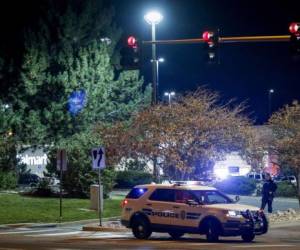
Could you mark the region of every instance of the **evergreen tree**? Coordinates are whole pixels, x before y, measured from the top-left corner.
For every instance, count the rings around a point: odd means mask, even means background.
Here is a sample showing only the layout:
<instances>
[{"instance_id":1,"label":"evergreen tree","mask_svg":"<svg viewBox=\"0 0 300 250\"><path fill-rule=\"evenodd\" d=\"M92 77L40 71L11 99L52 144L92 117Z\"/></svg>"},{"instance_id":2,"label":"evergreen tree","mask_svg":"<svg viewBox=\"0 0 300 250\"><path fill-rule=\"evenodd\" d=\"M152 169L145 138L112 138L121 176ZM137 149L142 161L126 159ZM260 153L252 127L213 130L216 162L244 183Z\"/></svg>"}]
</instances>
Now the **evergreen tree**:
<instances>
[{"instance_id":1,"label":"evergreen tree","mask_svg":"<svg viewBox=\"0 0 300 250\"><path fill-rule=\"evenodd\" d=\"M57 148L66 148L68 155L68 170L65 176L65 189L74 195L84 196L89 194L88 189L89 185L97 180L96 175L92 171L90 165L90 152L91 148L102 144L101 138L91 138L94 124L99 123L112 123L118 120L128 120L132 114L150 103L151 89L143 86L143 80L140 76L138 71L120 71L116 70L119 61L117 47L121 32L113 23L114 11L110 8L105 7L103 2L94 0L84 1L73 0L66 2L47 1L44 8L47 12L42 13L42 18L36 27L32 27L25 35L25 51L22 64L19 84L12 92L11 103L16 116L15 130L21 143L32 146L37 145L49 146L49 155L51 159L49 170L56 171L55 160ZM113 171L107 170L105 175L107 192L112 186L114 176ZM79 101L78 97L84 99Z\"/></svg>"},{"instance_id":2,"label":"evergreen tree","mask_svg":"<svg viewBox=\"0 0 300 250\"><path fill-rule=\"evenodd\" d=\"M62 139L83 131L91 129L91 125L98 121L109 122L118 119L128 119L131 113L149 102L149 89L143 94L143 80L139 75L138 71L127 71L117 72L115 66L118 60L116 46L120 36L120 32L113 23L113 9L105 8L103 1L69 1L68 6L59 5L49 2L48 13L45 18L41 20L35 32L28 32L26 36L25 53L22 67L21 82L18 87L18 94L14 101L14 106L22 118L18 128L21 132L20 136L23 142L30 144L56 144ZM76 114L68 112L70 95L81 91L85 98L82 109Z\"/></svg>"}]
</instances>

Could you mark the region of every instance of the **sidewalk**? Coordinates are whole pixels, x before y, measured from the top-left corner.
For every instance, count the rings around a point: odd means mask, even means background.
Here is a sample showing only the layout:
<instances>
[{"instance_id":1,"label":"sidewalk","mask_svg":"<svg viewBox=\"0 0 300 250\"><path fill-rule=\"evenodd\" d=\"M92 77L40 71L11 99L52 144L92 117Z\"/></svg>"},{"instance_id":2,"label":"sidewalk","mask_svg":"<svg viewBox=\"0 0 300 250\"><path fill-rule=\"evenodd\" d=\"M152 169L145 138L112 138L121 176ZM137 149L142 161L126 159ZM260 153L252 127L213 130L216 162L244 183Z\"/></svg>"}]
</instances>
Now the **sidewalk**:
<instances>
[{"instance_id":1,"label":"sidewalk","mask_svg":"<svg viewBox=\"0 0 300 250\"><path fill-rule=\"evenodd\" d=\"M56 223L24 223L6 224L0 225L0 230L5 230L21 228L52 228L57 227L76 226L81 226L99 224L99 219L91 219L87 220L73 221L68 222ZM107 224L111 222L116 221L120 218L118 217L113 217L109 218L103 218L102 220L104 224L103 225Z\"/></svg>"}]
</instances>

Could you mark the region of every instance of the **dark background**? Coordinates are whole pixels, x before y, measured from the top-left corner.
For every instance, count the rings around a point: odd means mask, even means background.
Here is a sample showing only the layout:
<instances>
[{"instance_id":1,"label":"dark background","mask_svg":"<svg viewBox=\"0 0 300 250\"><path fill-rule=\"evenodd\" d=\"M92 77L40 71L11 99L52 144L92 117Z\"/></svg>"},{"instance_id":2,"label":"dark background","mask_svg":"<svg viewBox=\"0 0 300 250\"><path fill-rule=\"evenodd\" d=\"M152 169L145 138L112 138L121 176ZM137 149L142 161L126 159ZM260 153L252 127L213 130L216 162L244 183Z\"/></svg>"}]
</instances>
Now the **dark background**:
<instances>
[{"instance_id":1,"label":"dark background","mask_svg":"<svg viewBox=\"0 0 300 250\"><path fill-rule=\"evenodd\" d=\"M159 65L159 83L160 99L165 91L174 90L178 93L192 90L204 85L219 92L223 102L235 98L236 102L247 101L248 106L247 112L256 123L261 124L267 120L268 112L268 90L272 88L276 91L272 96L272 107L273 111L279 108L295 99L300 99L300 59L291 55L288 42L278 43L221 44L220 53L220 64L210 65L203 59L205 52L202 45L158 45L158 56L165 57L165 62ZM157 39L169 39L200 38L204 30L220 28L221 36L244 35L281 35L288 34L289 24L294 21L300 21L300 0L294 0L250 0L162 0L158 1L138 0L111 0L116 10L116 21L124 32L124 36L131 35L137 36L141 40L150 40L151 31L150 26L143 19L144 14L151 9L159 10L165 18L157 27ZM40 14L38 6L44 2L35 0L12 0L0 2L0 46L7 56L14 55L22 50L21 42L23 38L22 32L25 26L35 23ZM143 48L143 55L144 59L142 69L146 82L151 82L151 51L149 46Z\"/></svg>"},{"instance_id":2,"label":"dark background","mask_svg":"<svg viewBox=\"0 0 300 250\"><path fill-rule=\"evenodd\" d=\"M219 91L224 101L234 98L239 102L246 100L248 105L247 111L258 124L266 121L268 114L268 91L272 87L275 91L272 97L272 111L276 110L295 99L300 99L300 60L291 56L289 49L289 43L284 42L279 43L221 44L219 65L208 65L204 59L204 52L203 45L198 44L188 45L158 45L158 56L164 57L166 61L160 65L159 82L160 97L162 98L164 91L173 90L180 92L193 89L205 84L208 88ZM160 11L164 17L163 21L157 25L157 39L169 39L198 38L202 36L202 32L209 29L220 29L221 36L260 35L287 35L289 24L294 21L300 21L300 1L248 0L187 0L141 1L135 0L127 1L115 0L117 10L118 20L125 33L136 35L143 40L151 40L151 33L150 26L144 21L143 16L148 10L155 9ZM145 53L147 57L143 71L147 81L151 81L151 65L149 61L151 57L151 50L148 45Z\"/></svg>"}]
</instances>

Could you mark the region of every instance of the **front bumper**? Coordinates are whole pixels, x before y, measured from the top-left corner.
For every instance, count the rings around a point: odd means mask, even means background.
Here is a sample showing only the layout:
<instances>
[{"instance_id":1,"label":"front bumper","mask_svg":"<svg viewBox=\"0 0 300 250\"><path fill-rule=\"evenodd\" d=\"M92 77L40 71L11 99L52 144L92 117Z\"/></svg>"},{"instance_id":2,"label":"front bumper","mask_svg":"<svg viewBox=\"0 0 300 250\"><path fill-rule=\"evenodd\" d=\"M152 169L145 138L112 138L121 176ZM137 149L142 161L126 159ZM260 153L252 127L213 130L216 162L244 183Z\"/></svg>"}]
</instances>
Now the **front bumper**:
<instances>
[{"instance_id":1,"label":"front bumper","mask_svg":"<svg viewBox=\"0 0 300 250\"><path fill-rule=\"evenodd\" d=\"M223 223L223 235L226 236L236 236L241 235L247 233L252 233L256 235L261 235L267 233L268 229L268 221L265 215L256 211L247 211L243 214L244 218L244 222L233 220L229 220L225 223Z\"/></svg>"}]
</instances>

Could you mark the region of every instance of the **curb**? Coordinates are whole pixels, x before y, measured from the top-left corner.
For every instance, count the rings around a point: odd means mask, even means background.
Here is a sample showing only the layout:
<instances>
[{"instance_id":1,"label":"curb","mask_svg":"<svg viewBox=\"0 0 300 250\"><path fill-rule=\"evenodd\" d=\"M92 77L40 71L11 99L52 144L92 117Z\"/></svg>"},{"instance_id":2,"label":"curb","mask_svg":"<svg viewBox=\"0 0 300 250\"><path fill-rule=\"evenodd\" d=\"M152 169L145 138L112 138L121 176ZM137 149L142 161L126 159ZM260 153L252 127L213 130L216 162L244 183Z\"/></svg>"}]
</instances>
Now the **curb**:
<instances>
[{"instance_id":1,"label":"curb","mask_svg":"<svg viewBox=\"0 0 300 250\"><path fill-rule=\"evenodd\" d=\"M124 228L119 228L107 227L103 226L101 227L97 225L90 225L86 226L83 226L82 230L85 231L103 232L128 232L129 230L130 229Z\"/></svg>"},{"instance_id":2,"label":"curb","mask_svg":"<svg viewBox=\"0 0 300 250\"><path fill-rule=\"evenodd\" d=\"M87 220L72 221L68 222L56 223L57 227L70 226L79 226L85 224L90 224L99 222L99 219L89 219ZM120 219L120 216L118 216L114 217L102 218L102 221L105 222L109 221L118 220Z\"/></svg>"},{"instance_id":3,"label":"curb","mask_svg":"<svg viewBox=\"0 0 300 250\"><path fill-rule=\"evenodd\" d=\"M71 221L67 222L47 223L24 223L6 224L0 225L0 230L4 230L20 228L25 228L23 227L30 228L52 228L56 227L73 226L79 226L85 224L97 223L100 220L98 219L89 219L87 220ZM116 220L120 219L119 215L118 217L113 217L103 218L102 221L104 222L109 221Z\"/></svg>"}]
</instances>

